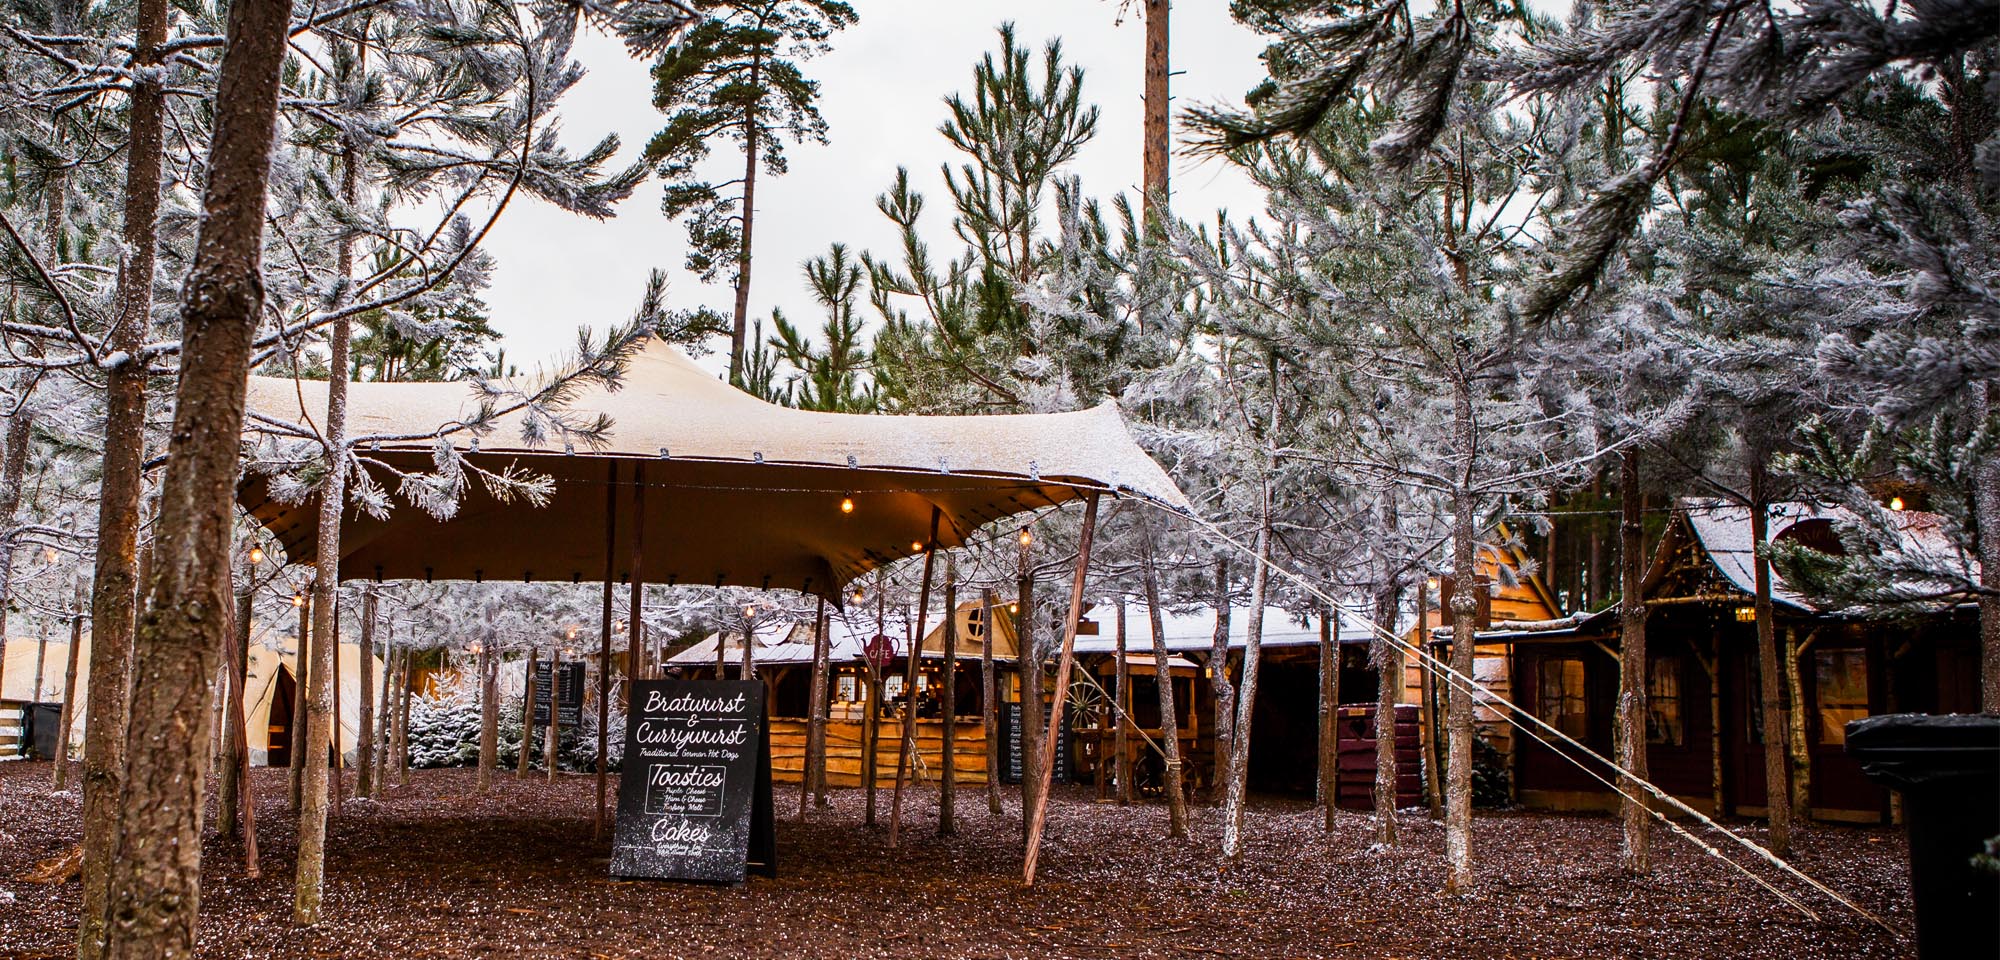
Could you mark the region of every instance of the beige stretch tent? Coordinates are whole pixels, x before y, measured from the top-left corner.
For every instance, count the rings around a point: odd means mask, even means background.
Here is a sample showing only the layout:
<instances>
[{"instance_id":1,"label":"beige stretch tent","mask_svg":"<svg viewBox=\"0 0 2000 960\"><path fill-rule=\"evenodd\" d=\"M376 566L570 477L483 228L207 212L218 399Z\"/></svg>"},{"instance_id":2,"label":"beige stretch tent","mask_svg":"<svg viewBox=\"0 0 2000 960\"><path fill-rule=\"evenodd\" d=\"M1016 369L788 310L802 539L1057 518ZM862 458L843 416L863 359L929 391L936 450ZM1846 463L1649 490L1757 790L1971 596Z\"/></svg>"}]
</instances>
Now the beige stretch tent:
<instances>
[{"instance_id":1,"label":"beige stretch tent","mask_svg":"<svg viewBox=\"0 0 2000 960\"><path fill-rule=\"evenodd\" d=\"M598 447L552 451L523 411L500 412L482 438L462 427L490 403L465 384L356 383L347 390L348 425L377 482L394 489L403 475L429 472L445 443L479 468L545 475L555 482L548 504L496 500L476 479L447 520L407 506L380 519L354 513L342 529L341 579L601 579L606 592L599 654L610 667L613 583L680 583L794 589L842 604L845 583L896 559L962 545L978 527L1027 510L1088 496L1087 517L1095 518L1098 492L1141 497L1185 514L1193 512L1181 491L1135 442L1114 404L1071 413L949 417L875 416L799 411L770 404L722 383L665 342L649 341L632 358L619 390L592 384L575 390L567 410L611 419ZM309 439L327 410L325 382L250 377L247 410L249 427ZM280 539L291 562L311 561L316 547L317 505L274 500L264 478L253 473L238 489L239 502ZM1086 520L1070 604L1078 609L1094 522ZM596 832L606 823L606 773L598 770ZM605 717L609 669L598 674L600 720ZM1041 828L1036 817L1026 871L1030 883ZM1066 683L1071 659L1065 648L1057 684ZM636 666L639 644L628 646L628 671ZM1060 723L1060 700L1049 725Z\"/></svg>"},{"instance_id":2,"label":"beige stretch tent","mask_svg":"<svg viewBox=\"0 0 2000 960\"><path fill-rule=\"evenodd\" d=\"M650 341L632 356L622 388L583 387L567 406L576 415L604 414L613 421L601 449L530 446L521 439L522 413L504 415L477 441L468 430L439 433L475 414L481 401L465 383L354 383L349 389L349 425L355 437L385 437L362 445L363 456L400 471L430 471L436 446L445 441L487 469L516 468L555 479L555 493L545 508L498 502L475 480L455 516L445 521L402 505L385 520L352 513L342 528L341 578L603 580L609 555L612 577L646 582L788 588L841 601L840 586L880 565L922 552L934 507L940 513L939 547L958 546L979 526L1021 511L1067 501L1093 489L1143 497L1185 512L1184 495L1134 441L1114 404L1071 413L950 417L878 416L807 412L772 405L725 384L664 342ZM325 382L252 376L248 404L252 429L324 422ZM242 504L281 539L291 562L309 562L315 550L316 506L273 501L262 477L251 475L238 492ZM372 470L392 491L397 481L380 465Z\"/></svg>"}]
</instances>

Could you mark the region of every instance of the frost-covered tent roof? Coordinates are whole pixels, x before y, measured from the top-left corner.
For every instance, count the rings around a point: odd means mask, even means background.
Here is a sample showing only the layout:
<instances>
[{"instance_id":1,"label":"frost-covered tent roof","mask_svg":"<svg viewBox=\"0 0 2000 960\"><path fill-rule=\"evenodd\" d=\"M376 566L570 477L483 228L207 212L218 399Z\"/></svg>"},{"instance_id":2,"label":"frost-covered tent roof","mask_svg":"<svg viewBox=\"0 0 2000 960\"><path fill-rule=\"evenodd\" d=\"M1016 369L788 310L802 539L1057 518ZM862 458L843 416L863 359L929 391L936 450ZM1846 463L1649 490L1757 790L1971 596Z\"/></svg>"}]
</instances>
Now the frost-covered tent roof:
<instances>
[{"instance_id":1,"label":"frost-covered tent roof","mask_svg":"<svg viewBox=\"0 0 2000 960\"><path fill-rule=\"evenodd\" d=\"M813 658L813 631L810 623L795 623L785 630L765 629L756 634L753 662L762 665L775 665L811 663ZM712 666L716 661L718 639L724 644L722 656L731 666L740 663L742 655L742 631L714 633L666 659L666 664L676 666ZM846 629L835 617L830 631L829 658L832 663L858 662L862 660L865 638Z\"/></svg>"},{"instance_id":2,"label":"frost-covered tent roof","mask_svg":"<svg viewBox=\"0 0 2000 960\"><path fill-rule=\"evenodd\" d=\"M867 571L916 552L912 545L926 539L933 506L942 511L941 546L959 546L979 526L1019 512L1075 499L1091 488L1144 498L1183 512L1191 509L1180 489L1135 441L1113 403L1070 413L943 417L834 414L780 408L720 382L670 345L651 340L632 356L621 388L583 387L566 408L578 414L605 414L612 422L601 449L554 450L522 440L523 414L504 415L477 441L464 429L438 437L442 425L471 418L482 401L466 383L354 383L348 388L350 433L393 438L362 445L362 455L398 470L427 471L443 441L487 469L515 468L555 479L555 495L545 507L496 500L476 481L448 520L402 504L385 520L353 512L342 528L341 578L436 579L602 579L605 567L608 481L617 503L613 577L641 576L647 582L791 588L841 601L840 586ZM284 503L271 497L266 478L252 473L239 489L239 501L280 538L294 562L313 557L317 522L314 502ZM253 431L260 420L291 424L324 422L326 383L253 375L247 401ZM635 483L634 471L643 471L643 564L631 570Z\"/></svg>"}]
</instances>

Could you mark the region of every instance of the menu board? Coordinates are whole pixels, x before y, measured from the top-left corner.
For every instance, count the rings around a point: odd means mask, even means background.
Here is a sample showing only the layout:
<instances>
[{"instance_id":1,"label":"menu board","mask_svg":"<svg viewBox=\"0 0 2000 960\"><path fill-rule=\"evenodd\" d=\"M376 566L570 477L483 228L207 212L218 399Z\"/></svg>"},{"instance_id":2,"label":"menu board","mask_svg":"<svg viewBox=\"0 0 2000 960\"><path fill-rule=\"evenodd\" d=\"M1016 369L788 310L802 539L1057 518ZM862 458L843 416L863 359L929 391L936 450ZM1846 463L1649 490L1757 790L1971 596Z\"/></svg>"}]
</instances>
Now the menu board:
<instances>
[{"instance_id":1,"label":"menu board","mask_svg":"<svg viewBox=\"0 0 2000 960\"><path fill-rule=\"evenodd\" d=\"M585 682L584 665L580 660L561 663L559 674L560 682L555 684L559 726L575 727L579 722ZM534 668L533 679L535 704L531 724L538 728L548 725L548 711L551 700L552 662L545 660L536 660Z\"/></svg>"},{"instance_id":2,"label":"menu board","mask_svg":"<svg viewBox=\"0 0 2000 960\"><path fill-rule=\"evenodd\" d=\"M625 743L610 872L613 876L740 883L752 865L768 876L775 876L769 744L765 720L765 686L758 680L655 680L635 682Z\"/></svg>"}]
</instances>

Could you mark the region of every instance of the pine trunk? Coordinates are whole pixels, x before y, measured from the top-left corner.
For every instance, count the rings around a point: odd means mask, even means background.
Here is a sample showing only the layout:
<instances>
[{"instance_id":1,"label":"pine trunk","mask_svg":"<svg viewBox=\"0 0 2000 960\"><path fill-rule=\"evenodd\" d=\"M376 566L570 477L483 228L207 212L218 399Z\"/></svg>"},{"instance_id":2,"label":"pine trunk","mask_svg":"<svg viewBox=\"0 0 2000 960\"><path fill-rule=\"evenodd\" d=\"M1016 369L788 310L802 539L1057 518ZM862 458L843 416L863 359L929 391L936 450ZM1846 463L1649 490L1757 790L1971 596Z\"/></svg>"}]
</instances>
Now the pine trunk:
<instances>
[{"instance_id":1,"label":"pine trunk","mask_svg":"<svg viewBox=\"0 0 2000 960\"><path fill-rule=\"evenodd\" d=\"M830 806L827 782L827 731L830 709L830 622L823 597L816 603L814 661L812 674L811 713L808 743L807 773L816 806L824 807ZM803 817L804 803L803 799L801 808Z\"/></svg>"},{"instance_id":2,"label":"pine trunk","mask_svg":"<svg viewBox=\"0 0 2000 960\"><path fill-rule=\"evenodd\" d=\"M761 129L758 122L756 103L746 106L743 124L745 164L741 218L742 228L737 259L730 365L730 384L743 386L742 376L745 356L751 286L752 246ZM748 87L752 91L760 90L762 63L761 51L752 61Z\"/></svg>"},{"instance_id":3,"label":"pine trunk","mask_svg":"<svg viewBox=\"0 0 2000 960\"><path fill-rule=\"evenodd\" d=\"M1169 51L1169 0L1145 0L1145 59L1143 185L1149 211L1156 202L1164 204L1168 193L1170 136Z\"/></svg>"},{"instance_id":4,"label":"pine trunk","mask_svg":"<svg viewBox=\"0 0 2000 960\"><path fill-rule=\"evenodd\" d=\"M1631 775L1624 785L1628 797L1620 798L1623 830L1622 863L1627 873L1642 874L1650 871L1650 814L1639 785L1648 779L1647 742L1648 659L1646 629L1647 613L1642 588L1645 569L1643 516L1640 494L1640 453L1631 449L1622 456L1619 490L1621 504L1620 673L1617 762Z\"/></svg>"},{"instance_id":5,"label":"pine trunk","mask_svg":"<svg viewBox=\"0 0 2000 960\"><path fill-rule=\"evenodd\" d=\"M1219 782L1230 768L1234 739L1234 689L1229 672L1230 662L1228 642L1231 625L1231 604L1227 558L1217 558L1215 565L1215 600L1216 622L1208 661L1214 723L1212 737L1214 744L1212 782Z\"/></svg>"},{"instance_id":6,"label":"pine trunk","mask_svg":"<svg viewBox=\"0 0 2000 960\"><path fill-rule=\"evenodd\" d=\"M1802 660L1814 639L1810 633L1802 643L1795 628L1786 627L1781 650L1788 697L1787 726L1788 730L1787 753L1791 787L1789 799L1793 821L1802 824L1810 818L1811 766L1808 746L1801 674Z\"/></svg>"},{"instance_id":7,"label":"pine trunk","mask_svg":"<svg viewBox=\"0 0 2000 960\"><path fill-rule=\"evenodd\" d=\"M1476 542L1475 505L1471 491L1463 485L1452 490L1452 573L1457 585L1451 601L1452 617L1451 667L1462 678L1448 685L1446 784L1446 893L1470 894L1473 889L1471 827L1474 718L1472 696L1464 685L1474 674L1476 597ZM1469 481L1476 452L1476 431L1469 386L1461 383L1454 399L1454 432L1460 456L1467 458L1461 475Z\"/></svg>"},{"instance_id":8,"label":"pine trunk","mask_svg":"<svg viewBox=\"0 0 2000 960\"><path fill-rule=\"evenodd\" d=\"M1127 617L1125 598L1121 595L1116 602L1114 685L1110 714L1114 725L1111 756L1117 791L1116 798L1120 806L1130 805L1131 797L1130 783L1131 775L1128 738L1129 679ZM1156 663L1156 678L1164 681L1170 678L1170 670Z\"/></svg>"},{"instance_id":9,"label":"pine trunk","mask_svg":"<svg viewBox=\"0 0 2000 960\"><path fill-rule=\"evenodd\" d=\"M228 664L228 700L237 705L225 724L231 733L226 739L218 800L218 810L221 820L219 831L225 836L234 838L239 835L239 796L243 786L242 766L237 755L248 751L247 731L235 717L241 710L241 701L247 678L248 647L251 622L254 615L251 589L254 573L246 569L246 587L237 595L232 630L233 639Z\"/></svg>"},{"instance_id":10,"label":"pine trunk","mask_svg":"<svg viewBox=\"0 0 2000 960\"><path fill-rule=\"evenodd\" d=\"M291 748L288 753L288 782L290 806L295 815L299 812L302 800L303 773L308 752L305 747L307 703L313 654L312 599L317 592L316 586L310 584L302 593L302 598L297 601L299 614L297 650L294 661L295 672L293 715L290 728Z\"/></svg>"},{"instance_id":11,"label":"pine trunk","mask_svg":"<svg viewBox=\"0 0 2000 960\"><path fill-rule=\"evenodd\" d=\"M1099 501L1099 494L1094 491L1087 495L1085 512L1079 536L1077 559L1067 604L1064 610L1063 630L1049 718L1041 739L1041 759L1037 766L1040 779L1037 792L1040 802L1030 823L1024 865L1024 885L1033 886L1045 822L1050 782L1055 766L1062 759L1057 756L1074 662L1074 643L1085 602L1084 593L1096 530Z\"/></svg>"},{"instance_id":12,"label":"pine trunk","mask_svg":"<svg viewBox=\"0 0 2000 960\"><path fill-rule=\"evenodd\" d=\"M1263 490L1258 529L1253 543L1257 562L1253 570L1241 683L1236 699L1236 714L1232 732L1240 749L1232 749L1227 769L1225 811L1221 852L1226 859L1235 860L1241 855L1241 835L1247 788L1249 744L1260 662L1264 606L1267 599L1269 562L1272 545L1271 505L1268 485Z\"/></svg>"},{"instance_id":13,"label":"pine trunk","mask_svg":"<svg viewBox=\"0 0 2000 960\"><path fill-rule=\"evenodd\" d=\"M1975 490L1975 507L1979 533L1976 544L1980 565L1979 579L1982 590L1978 602L1981 645L1981 711L2000 714L2000 456L1990 456L1978 466ZM1992 395L1999 389L1990 384L1985 387L1989 409L2000 404Z\"/></svg>"},{"instance_id":14,"label":"pine trunk","mask_svg":"<svg viewBox=\"0 0 2000 960\"><path fill-rule=\"evenodd\" d=\"M127 359L106 370L104 443L98 491L98 547L92 587L92 643L84 727L81 898L78 927L78 960L100 960L106 947L110 878L119 842L117 823L124 791L139 578L137 572L145 437L147 364L136 356L150 333L164 145L165 71L161 67L168 26L167 0L137 0L129 102L121 250L114 306L117 319L109 335L109 348Z\"/></svg>"},{"instance_id":15,"label":"pine trunk","mask_svg":"<svg viewBox=\"0 0 2000 960\"><path fill-rule=\"evenodd\" d=\"M480 735L476 787L477 792L484 793L490 791L497 762L498 741L497 664L497 655L490 638L487 642L481 644L476 661L480 685Z\"/></svg>"},{"instance_id":16,"label":"pine trunk","mask_svg":"<svg viewBox=\"0 0 2000 960\"><path fill-rule=\"evenodd\" d=\"M941 671L940 718L942 725L941 752L941 777L939 807L939 835L946 836L956 834L956 752L957 748L956 719L956 676L958 640L956 609L956 577L955 554L947 552L945 566L943 644L944 663Z\"/></svg>"},{"instance_id":17,"label":"pine trunk","mask_svg":"<svg viewBox=\"0 0 2000 960\"><path fill-rule=\"evenodd\" d=\"M1169 806L1169 837L1177 839L1188 835L1184 772L1174 691L1170 672L1156 682L1161 716L1162 748L1165 753L1166 780L1165 789ZM1146 541L1142 573L1149 613L1153 652L1156 665L1170 663L1170 656L1167 650L1150 523L1144 525Z\"/></svg>"},{"instance_id":18,"label":"pine trunk","mask_svg":"<svg viewBox=\"0 0 2000 960\"><path fill-rule=\"evenodd\" d=\"M1385 847L1394 846L1398 840L1396 817L1397 787L1399 773L1396 751L1397 728L1395 710L1402 684L1402 657L1399 649L1379 634L1371 642L1371 659L1377 675L1377 693L1374 730L1376 755L1373 795L1375 842ZM1394 633L1400 602L1401 586L1392 576L1375 599L1374 623L1380 633ZM1395 513L1389 511L1392 522Z\"/></svg>"},{"instance_id":19,"label":"pine trunk","mask_svg":"<svg viewBox=\"0 0 2000 960\"><path fill-rule=\"evenodd\" d=\"M375 685L374 666L374 633L377 599L372 589L364 589L359 652L359 685L357 747L357 796L372 798L375 791L374 762L376 747L374 736Z\"/></svg>"},{"instance_id":20,"label":"pine trunk","mask_svg":"<svg viewBox=\"0 0 2000 960\"><path fill-rule=\"evenodd\" d=\"M1003 812L1000 791L1002 745L998 731L997 697L998 693L997 674L993 648L997 629L993 591L985 588L982 592L981 607L982 640L981 651L981 720L986 745L986 791L989 816L999 817Z\"/></svg>"},{"instance_id":21,"label":"pine trunk","mask_svg":"<svg viewBox=\"0 0 2000 960\"><path fill-rule=\"evenodd\" d=\"M1781 856L1788 854L1792 828L1786 767L1786 725L1782 689L1782 677L1773 619L1768 548L1767 456L1761 451L1752 451L1750 469L1750 507L1753 543L1754 609L1759 662L1759 676L1762 713L1761 724L1770 850Z\"/></svg>"},{"instance_id":22,"label":"pine trunk","mask_svg":"<svg viewBox=\"0 0 2000 960\"><path fill-rule=\"evenodd\" d=\"M537 650L530 646L525 663L520 742L517 759L516 779L526 779L530 770L532 759L532 750L535 737L534 718L537 701L535 680L538 661ZM553 695L555 674L552 666L551 673Z\"/></svg>"},{"instance_id":23,"label":"pine trunk","mask_svg":"<svg viewBox=\"0 0 2000 960\"><path fill-rule=\"evenodd\" d=\"M181 368L145 608L135 636L134 674L148 678L132 690L126 786L113 814L85 824L85 833L107 833L123 839L114 855L103 955L113 960L193 957L200 898L202 791L201 746L209 719L207 680L214 672L232 599L229 566L213 559L228 556L251 342L263 304L259 265L279 85L291 5L270 0L240 0L229 7L203 206L194 258L183 287ZM94 946L93 921L86 920L81 936ZM142 11L141 47L152 42ZM110 552L119 556L122 536L114 534Z\"/></svg>"},{"instance_id":24,"label":"pine trunk","mask_svg":"<svg viewBox=\"0 0 2000 960\"><path fill-rule=\"evenodd\" d=\"M75 715L76 686L82 641L83 605L85 600L80 585L70 618L70 640L65 671L62 705L59 719L53 790L61 792L68 788L71 775L71 745Z\"/></svg>"}]
</instances>

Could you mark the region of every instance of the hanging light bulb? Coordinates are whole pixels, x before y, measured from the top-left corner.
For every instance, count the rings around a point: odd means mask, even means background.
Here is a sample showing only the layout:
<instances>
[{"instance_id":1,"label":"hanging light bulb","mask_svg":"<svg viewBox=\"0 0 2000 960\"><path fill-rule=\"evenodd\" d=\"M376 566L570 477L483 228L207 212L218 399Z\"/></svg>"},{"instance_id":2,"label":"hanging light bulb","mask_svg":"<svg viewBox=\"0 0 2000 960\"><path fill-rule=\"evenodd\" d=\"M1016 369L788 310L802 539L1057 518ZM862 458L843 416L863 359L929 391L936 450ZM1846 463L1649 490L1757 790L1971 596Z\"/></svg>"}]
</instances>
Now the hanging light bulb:
<instances>
[{"instance_id":1,"label":"hanging light bulb","mask_svg":"<svg viewBox=\"0 0 2000 960\"><path fill-rule=\"evenodd\" d=\"M850 514L854 512L855 505L851 495L843 498L840 504L840 509L843 514Z\"/></svg>"},{"instance_id":2,"label":"hanging light bulb","mask_svg":"<svg viewBox=\"0 0 2000 960\"><path fill-rule=\"evenodd\" d=\"M914 552L922 552L923 548L922 544L916 540L911 543L911 550Z\"/></svg>"},{"instance_id":3,"label":"hanging light bulb","mask_svg":"<svg viewBox=\"0 0 2000 960\"><path fill-rule=\"evenodd\" d=\"M1019 542L1024 547L1029 546L1032 542L1032 535L1029 529L1023 528L1019 536Z\"/></svg>"},{"instance_id":4,"label":"hanging light bulb","mask_svg":"<svg viewBox=\"0 0 2000 960\"><path fill-rule=\"evenodd\" d=\"M1890 510L1899 512L1906 509L1905 501L1900 497L1892 497L1888 504Z\"/></svg>"},{"instance_id":5,"label":"hanging light bulb","mask_svg":"<svg viewBox=\"0 0 2000 960\"><path fill-rule=\"evenodd\" d=\"M254 565L262 563L265 556L261 546L252 546L248 553L249 562Z\"/></svg>"},{"instance_id":6,"label":"hanging light bulb","mask_svg":"<svg viewBox=\"0 0 2000 960\"><path fill-rule=\"evenodd\" d=\"M855 603L860 603L864 601L865 595L862 589L857 588L852 596Z\"/></svg>"},{"instance_id":7,"label":"hanging light bulb","mask_svg":"<svg viewBox=\"0 0 2000 960\"><path fill-rule=\"evenodd\" d=\"M300 608L304 607L306 600L306 596L301 592L293 594L292 601L292 605L296 608Z\"/></svg>"}]
</instances>

